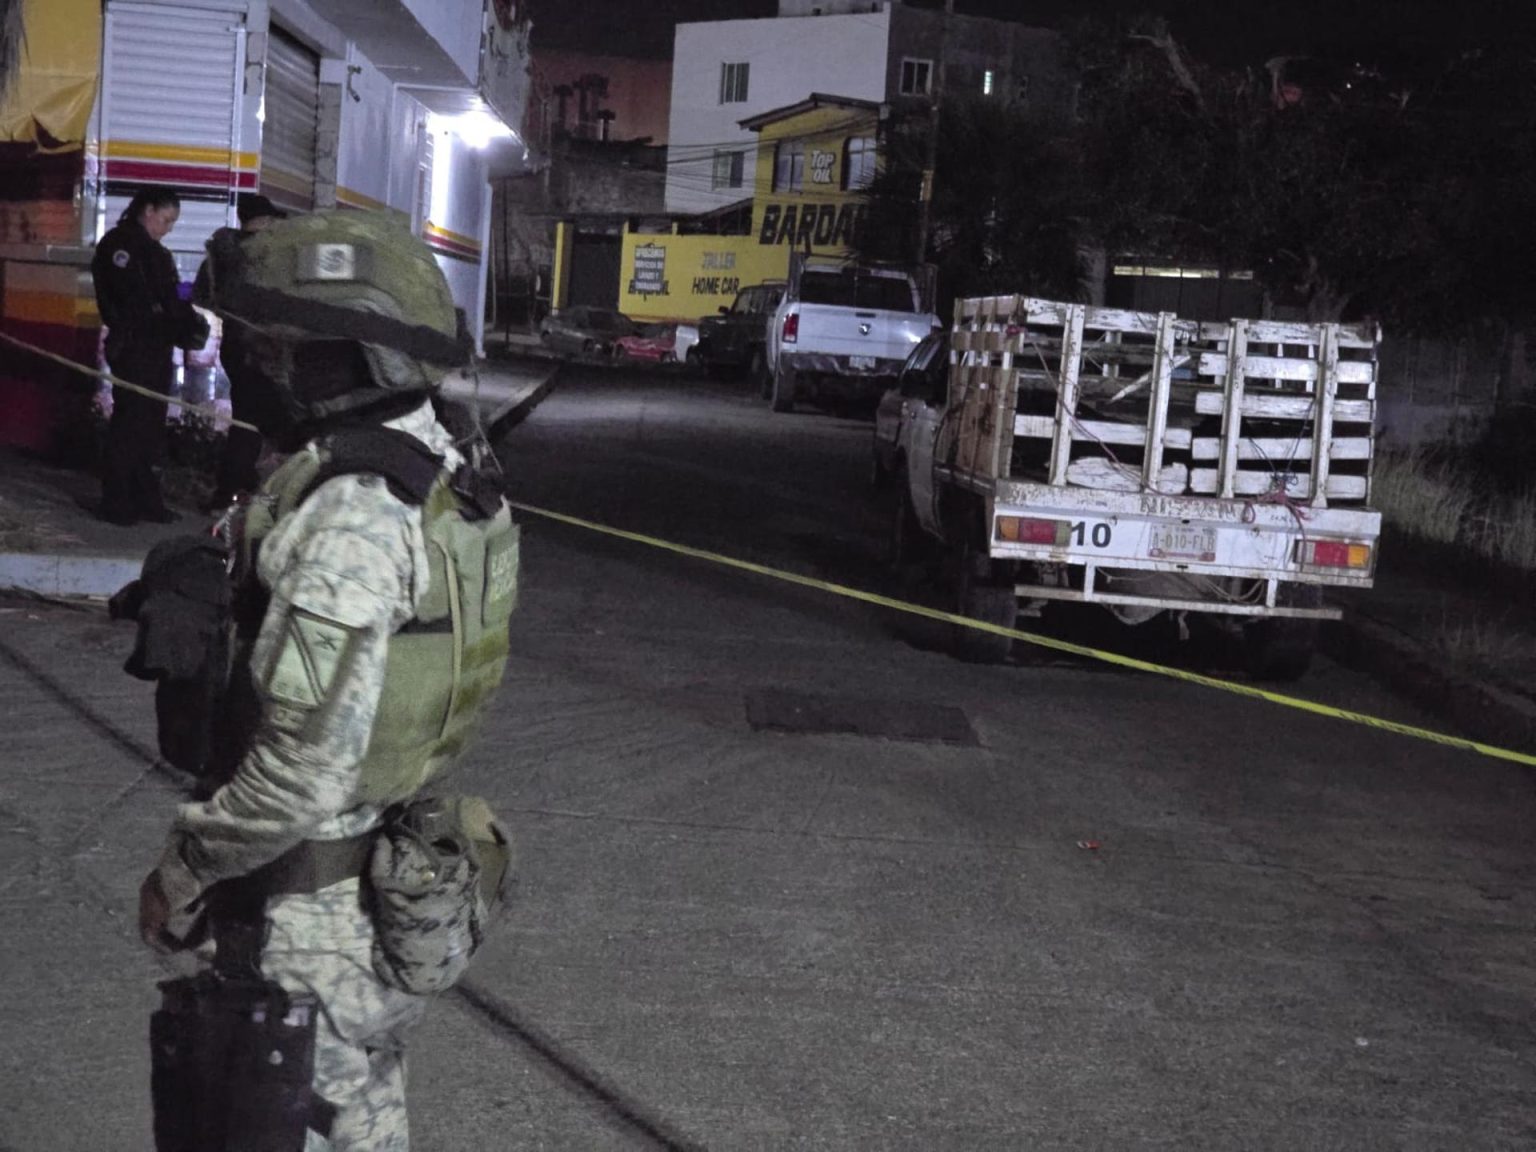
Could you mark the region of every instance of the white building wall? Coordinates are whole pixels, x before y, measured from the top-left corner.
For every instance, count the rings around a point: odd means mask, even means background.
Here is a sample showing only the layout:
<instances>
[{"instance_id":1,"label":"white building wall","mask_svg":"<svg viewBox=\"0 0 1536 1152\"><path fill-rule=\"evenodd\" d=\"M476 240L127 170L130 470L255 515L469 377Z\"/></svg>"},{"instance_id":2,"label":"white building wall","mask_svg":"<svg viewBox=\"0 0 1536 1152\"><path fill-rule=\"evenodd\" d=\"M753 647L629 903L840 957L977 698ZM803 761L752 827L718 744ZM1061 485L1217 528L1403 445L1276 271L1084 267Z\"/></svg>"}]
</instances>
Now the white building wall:
<instances>
[{"instance_id":1,"label":"white building wall","mask_svg":"<svg viewBox=\"0 0 1536 1152\"><path fill-rule=\"evenodd\" d=\"M485 15L485 0L405 0L404 6L452 59L469 85L473 86L478 79L482 28Z\"/></svg>"},{"instance_id":2,"label":"white building wall","mask_svg":"<svg viewBox=\"0 0 1536 1152\"><path fill-rule=\"evenodd\" d=\"M415 214L418 191L418 159L420 148L420 134L424 129L428 113L424 105L402 89L395 88L387 121L387 136L376 143L377 147L386 148L393 159L388 170L386 203L410 214Z\"/></svg>"},{"instance_id":3,"label":"white building wall","mask_svg":"<svg viewBox=\"0 0 1536 1152\"><path fill-rule=\"evenodd\" d=\"M410 198L397 199L392 192L392 169L401 165L414 167L414 142L403 154L392 130L392 112L395 101L394 84L354 47L348 48L347 67L359 70L348 74L345 83L351 94L342 99L342 120L337 163L338 202L343 206L366 209L383 206L410 213Z\"/></svg>"},{"instance_id":4,"label":"white building wall","mask_svg":"<svg viewBox=\"0 0 1536 1152\"><path fill-rule=\"evenodd\" d=\"M680 24L676 29L670 118L666 205L668 212L691 213L708 211L751 197L754 183L756 134L740 128L739 121L765 111L794 104L817 92L881 102L885 99L890 22L889 9L877 12ZM711 187L714 152L718 149L739 149L745 152L742 187L715 190ZM721 65L730 61L750 64L747 101L720 104Z\"/></svg>"},{"instance_id":5,"label":"white building wall","mask_svg":"<svg viewBox=\"0 0 1536 1152\"><path fill-rule=\"evenodd\" d=\"M490 188L483 154L443 127L443 118L431 117L428 128L434 133L431 188L424 230L451 288L456 305L464 309L479 344L481 335L482 286L484 265L483 234L489 210Z\"/></svg>"},{"instance_id":6,"label":"white building wall","mask_svg":"<svg viewBox=\"0 0 1536 1152\"><path fill-rule=\"evenodd\" d=\"M489 215L490 193L484 155L447 130L435 133L430 172L422 172L422 136L433 119L421 101L397 86L351 40L300 0L236 0L152 0L156 9L166 11L171 29L178 9L228 12L231 45L239 38L245 61L231 49L226 92L241 88L227 140L233 152L250 154L251 188L261 144L262 65L270 20L296 35L322 55L322 82L343 86L336 158L337 198L343 206L365 210L394 210L413 223L429 243L450 284L456 303L467 311L472 329L478 333L483 305L484 236ZM420 0L412 6L421 22L472 76L477 74L483 0ZM171 238L182 275L190 280L203 256L203 243L214 228L236 222L229 199L187 199L181 223ZM92 213L89 241L93 244L122 206L103 197ZM141 133L147 146L174 144L177 121L171 117L165 131ZM93 179L102 138L102 116L99 106L92 129ZM174 59L176 44L167 43L167 54Z\"/></svg>"}]
</instances>

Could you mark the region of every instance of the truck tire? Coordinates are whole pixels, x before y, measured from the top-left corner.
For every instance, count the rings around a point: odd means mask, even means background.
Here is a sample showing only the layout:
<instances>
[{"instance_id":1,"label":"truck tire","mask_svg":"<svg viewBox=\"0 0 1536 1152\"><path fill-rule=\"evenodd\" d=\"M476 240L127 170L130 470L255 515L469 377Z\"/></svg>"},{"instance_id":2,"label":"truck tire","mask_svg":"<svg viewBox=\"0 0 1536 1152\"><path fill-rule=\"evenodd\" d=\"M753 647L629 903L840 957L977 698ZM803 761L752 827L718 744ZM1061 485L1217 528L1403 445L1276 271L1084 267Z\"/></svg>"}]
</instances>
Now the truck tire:
<instances>
[{"instance_id":1,"label":"truck tire","mask_svg":"<svg viewBox=\"0 0 1536 1152\"><path fill-rule=\"evenodd\" d=\"M968 541L959 551L956 584L956 614L1009 629L1016 627L1018 606L1012 581L1000 582L995 575L992 562ZM1012 637L953 624L952 629L952 648L956 657L969 663L992 664L1004 662L1012 652Z\"/></svg>"},{"instance_id":2,"label":"truck tire","mask_svg":"<svg viewBox=\"0 0 1536 1152\"><path fill-rule=\"evenodd\" d=\"M898 571L927 558L926 537L912 504L905 469L899 468L891 475L894 487L891 518L887 542L887 560L892 569Z\"/></svg>"},{"instance_id":3,"label":"truck tire","mask_svg":"<svg viewBox=\"0 0 1536 1152\"><path fill-rule=\"evenodd\" d=\"M796 385L794 368L784 366L782 361L772 376L770 402L772 411L780 413L789 412L794 409Z\"/></svg>"},{"instance_id":4,"label":"truck tire","mask_svg":"<svg viewBox=\"0 0 1536 1152\"><path fill-rule=\"evenodd\" d=\"M768 369L764 352L760 349L753 351L748 365L747 372L748 381L756 385L762 398L766 400L771 399L772 391L772 379Z\"/></svg>"},{"instance_id":5,"label":"truck tire","mask_svg":"<svg viewBox=\"0 0 1536 1152\"><path fill-rule=\"evenodd\" d=\"M1251 622L1244 626L1244 654L1246 670L1253 679L1264 681L1295 681L1308 671L1318 641L1319 621L1315 619L1276 617ZM1296 607L1322 607L1322 590L1314 586L1282 585L1277 602Z\"/></svg>"}]
</instances>

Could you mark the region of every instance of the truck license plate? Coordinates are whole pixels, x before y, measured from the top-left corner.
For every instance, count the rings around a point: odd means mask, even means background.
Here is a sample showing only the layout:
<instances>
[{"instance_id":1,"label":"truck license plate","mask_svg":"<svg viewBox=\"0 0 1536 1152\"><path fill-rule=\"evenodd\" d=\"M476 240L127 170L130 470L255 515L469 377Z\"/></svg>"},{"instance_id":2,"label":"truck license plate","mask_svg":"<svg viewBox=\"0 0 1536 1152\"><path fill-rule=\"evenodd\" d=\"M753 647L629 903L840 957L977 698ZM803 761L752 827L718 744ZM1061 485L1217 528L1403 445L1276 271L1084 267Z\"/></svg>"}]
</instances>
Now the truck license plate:
<instances>
[{"instance_id":1,"label":"truck license plate","mask_svg":"<svg viewBox=\"0 0 1536 1152\"><path fill-rule=\"evenodd\" d=\"M849 359L850 368L857 369L871 370L875 368L877 362L876 358L871 356L851 355Z\"/></svg>"},{"instance_id":2,"label":"truck license plate","mask_svg":"<svg viewBox=\"0 0 1536 1152\"><path fill-rule=\"evenodd\" d=\"M1216 528L1199 526L1155 524L1150 526L1148 549L1148 556L1153 559L1186 560L1205 562L1214 562L1216 558Z\"/></svg>"}]
</instances>

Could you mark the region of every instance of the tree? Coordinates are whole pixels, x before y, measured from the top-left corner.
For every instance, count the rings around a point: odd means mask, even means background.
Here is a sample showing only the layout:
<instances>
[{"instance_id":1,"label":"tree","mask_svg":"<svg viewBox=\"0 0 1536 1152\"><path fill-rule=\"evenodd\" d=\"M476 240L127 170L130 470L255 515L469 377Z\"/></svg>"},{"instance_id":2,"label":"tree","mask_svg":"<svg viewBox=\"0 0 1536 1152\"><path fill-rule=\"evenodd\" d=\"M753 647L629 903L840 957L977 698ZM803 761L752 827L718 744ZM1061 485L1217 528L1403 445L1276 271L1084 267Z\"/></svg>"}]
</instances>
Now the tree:
<instances>
[{"instance_id":1,"label":"tree","mask_svg":"<svg viewBox=\"0 0 1536 1152\"><path fill-rule=\"evenodd\" d=\"M1093 229L1107 249L1206 261L1253 271L1277 301L1318 319L1369 313L1419 333L1458 328L1488 317L1522 318L1531 306L1528 269L1530 230L1520 226L1534 187L1532 65L1514 54L1452 60L1392 83L1361 69L1341 69L1332 84L1321 74L1298 86L1285 83L1283 60L1266 70L1210 67L1188 60L1164 27L1152 22L1119 37L1089 36L1078 40L1084 81L1080 133Z\"/></svg>"},{"instance_id":2,"label":"tree","mask_svg":"<svg viewBox=\"0 0 1536 1152\"><path fill-rule=\"evenodd\" d=\"M1266 66L1211 65L1188 54L1160 20L1080 25L1067 38L1080 83L1078 116L1072 125L1044 125L1015 109L984 99L947 103L942 110L927 256L941 267L941 282L954 294L1024 291L1078 297L1078 253L1085 249L1253 272L1279 306L1314 319L1378 317L1399 330L1428 334L1462 330L1492 318L1523 326L1536 304L1536 229L1528 223L1536 195L1536 64L1513 43L1424 60L1388 77L1351 63L1276 57ZM871 190L864 254L910 259L927 120L921 115L888 133L885 171Z\"/></svg>"},{"instance_id":3,"label":"tree","mask_svg":"<svg viewBox=\"0 0 1536 1152\"><path fill-rule=\"evenodd\" d=\"M934 173L927 258L938 267L941 302L961 296L1024 292L1071 299L1081 295L1078 160L1070 137L1012 106L982 97L948 100L941 108ZM884 167L868 191L866 223L857 242L861 256L875 259L910 260L918 233L922 169L930 123L926 113L898 121L886 132Z\"/></svg>"}]
</instances>

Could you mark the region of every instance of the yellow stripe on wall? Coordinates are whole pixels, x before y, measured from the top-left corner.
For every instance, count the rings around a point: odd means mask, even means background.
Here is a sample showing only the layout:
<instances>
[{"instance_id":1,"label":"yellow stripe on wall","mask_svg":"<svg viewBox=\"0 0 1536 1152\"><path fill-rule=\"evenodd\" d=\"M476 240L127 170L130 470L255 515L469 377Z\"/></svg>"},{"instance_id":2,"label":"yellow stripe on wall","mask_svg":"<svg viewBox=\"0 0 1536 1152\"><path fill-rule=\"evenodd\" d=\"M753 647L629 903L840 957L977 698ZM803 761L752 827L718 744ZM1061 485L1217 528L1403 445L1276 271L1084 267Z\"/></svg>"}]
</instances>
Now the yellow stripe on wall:
<instances>
[{"instance_id":1,"label":"yellow stripe on wall","mask_svg":"<svg viewBox=\"0 0 1536 1152\"><path fill-rule=\"evenodd\" d=\"M337 191L338 201L350 207L373 211L398 211L383 202L344 186L338 186Z\"/></svg>"},{"instance_id":2,"label":"yellow stripe on wall","mask_svg":"<svg viewBox=\"0 0 1536 1152\"><path fill-rule=\"evenodd\" d=\"M28 323L45 324L66 327L87 327L99 324L100 318L94 302L74 296L48 292L20 291L13 289L4 294L4 318Z\"/></svg>"},{"instance_id":3,"label":"yellow stripe on wall","mask_svg":"<svg viewBox=\"0 0 1536 1152\"><path fill-rule=\"evenodd\" d=\"M480 248L479 242L469 237L434 224L429 221L424 224L424 231L429 237L441 240L464 247L479 254Z\"/></svg>"},{"instance_id":4,"label":"yellow stripe on wall","mask_svg":"<svg viewBox=\"0 0 1536 1152\"><path fill-rule=\"evenodd\" d=\"M225 166L234 158L236 167L242 170L255 170L259 163L259 154L251 152L233 153L226 149L164 144L123 140L109 140L102 143L102 154L109 158L128 159Z\"/></svg>"}]
</instances>

